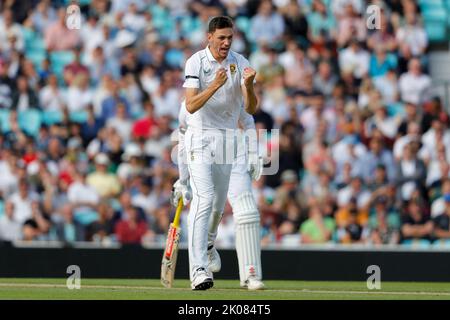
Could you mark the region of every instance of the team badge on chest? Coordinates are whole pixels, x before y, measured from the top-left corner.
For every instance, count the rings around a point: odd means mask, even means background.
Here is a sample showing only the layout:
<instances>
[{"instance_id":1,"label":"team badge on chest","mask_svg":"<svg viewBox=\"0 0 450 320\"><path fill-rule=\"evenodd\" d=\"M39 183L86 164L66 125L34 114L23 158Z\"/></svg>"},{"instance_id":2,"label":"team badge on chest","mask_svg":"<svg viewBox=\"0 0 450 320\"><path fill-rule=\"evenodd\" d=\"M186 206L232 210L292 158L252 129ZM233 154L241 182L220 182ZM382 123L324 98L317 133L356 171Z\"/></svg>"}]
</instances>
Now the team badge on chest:
<instances>
[{"instance_id":1,"label":"team badge on chest","mask_svg":"<svg viewBox=\"0 0 450 320\"><path fill-rule=\"evenodd\" d=\"M236 72L236 64L230 64L230 71L232 75Z\"/></svg>"}]
</instances>

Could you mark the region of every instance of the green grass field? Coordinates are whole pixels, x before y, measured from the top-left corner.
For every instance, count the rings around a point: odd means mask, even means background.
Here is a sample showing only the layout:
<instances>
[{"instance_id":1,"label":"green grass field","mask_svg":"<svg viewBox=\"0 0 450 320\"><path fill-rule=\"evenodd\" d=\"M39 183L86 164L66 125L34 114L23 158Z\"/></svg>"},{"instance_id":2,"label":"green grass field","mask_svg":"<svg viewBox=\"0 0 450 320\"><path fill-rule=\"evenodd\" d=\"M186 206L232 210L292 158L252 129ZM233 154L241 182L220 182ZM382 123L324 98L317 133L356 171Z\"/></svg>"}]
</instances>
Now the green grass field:
<instances>
[{"instance_id":1,"label":"green grass field","mask_svg":"<svg viewBox=\"0 0 450 320\"><path fill-rule=\"evenodd\" d=\"M253 300L266 299L275 300L279 299L286 300L326 300L343 299L348 300L385 299L389 300L400 299L441 299L450 300L450 283L415 283L383 282L381 290L368 290L365 282L314 282L292 281L265 281L267 289L263 291L252 292L239 288L239 281L216 280L213 288L207 291L190 291L188 280L176 280L174 289L164 289L158 280L154 279L133 280L129 279L82 279L80 290L69 290L66 286L66 279L10 279L2 278L0 282L0 299L75 299L79 300L90 299L95 300L112 299L181 300Z\"/></svg>"}]
</instances>

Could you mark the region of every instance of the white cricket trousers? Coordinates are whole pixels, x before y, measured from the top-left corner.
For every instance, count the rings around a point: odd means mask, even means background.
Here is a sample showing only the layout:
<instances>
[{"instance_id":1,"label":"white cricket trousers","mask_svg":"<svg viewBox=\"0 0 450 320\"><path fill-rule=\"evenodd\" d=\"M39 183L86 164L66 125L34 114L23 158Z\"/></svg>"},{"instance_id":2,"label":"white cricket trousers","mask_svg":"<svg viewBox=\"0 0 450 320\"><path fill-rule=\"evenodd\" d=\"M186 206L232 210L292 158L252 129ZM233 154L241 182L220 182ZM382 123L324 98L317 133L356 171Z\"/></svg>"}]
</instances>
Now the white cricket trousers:
<instances>
[{"instance_id":1,"label":"white cricket trousers","mask_svg":"<svg viewBox=\"0 0 450 320\"><path fill-rule=\"evenodd\" d=\"M188 239L190 274L190 278L193 282L193 275L198 268L207 268L208 263L207 254L209 221L211 214L221 213L224 209L227 198L230 176L232 167L236 154L234 141L227 141L225 131L217 130L199 130L188 128L185 135L185 143L187 160L190 177L190 185L192 189L193 196L188 217Z\"/></svg>"}]
</instances>

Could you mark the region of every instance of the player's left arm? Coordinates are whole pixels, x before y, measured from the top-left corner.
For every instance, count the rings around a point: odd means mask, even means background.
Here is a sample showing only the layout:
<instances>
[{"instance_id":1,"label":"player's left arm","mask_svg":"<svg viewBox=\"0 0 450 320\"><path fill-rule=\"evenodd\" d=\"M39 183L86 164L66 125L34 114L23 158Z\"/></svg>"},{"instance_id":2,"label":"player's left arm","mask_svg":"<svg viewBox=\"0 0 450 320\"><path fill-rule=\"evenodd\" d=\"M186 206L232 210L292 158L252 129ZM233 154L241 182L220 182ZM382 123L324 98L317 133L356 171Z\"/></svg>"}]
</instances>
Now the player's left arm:
<instances>
[{"instance_id":1,"label":"player's left arm","mask_svg":"<svg viewBox=\"0 0 450 320\"><path fill-rule=\"evenodd\" d=\"M244 99L244 107L246 112L252 115L256 113L258 100L257 99L254 88L254 82L256 74L256 71L249 67L244 69L243 78L244 82L242 86L241 85Z\"/></svg>"},{"instance_id":2,"label":"player's left arm","mask_svg":"<svg viewBox=\"0 0 450 320\"><path fill-rule=\"evenodd\" d=\"M251 68L249 63L247 59L240 57L241 62L240 63L243 69L241 80L241 85L244 101L244 108L246 112L252 115L256 113L258 101L255 92L254 87L256 72L253 68Z\"/></svg>"}]
</instances>

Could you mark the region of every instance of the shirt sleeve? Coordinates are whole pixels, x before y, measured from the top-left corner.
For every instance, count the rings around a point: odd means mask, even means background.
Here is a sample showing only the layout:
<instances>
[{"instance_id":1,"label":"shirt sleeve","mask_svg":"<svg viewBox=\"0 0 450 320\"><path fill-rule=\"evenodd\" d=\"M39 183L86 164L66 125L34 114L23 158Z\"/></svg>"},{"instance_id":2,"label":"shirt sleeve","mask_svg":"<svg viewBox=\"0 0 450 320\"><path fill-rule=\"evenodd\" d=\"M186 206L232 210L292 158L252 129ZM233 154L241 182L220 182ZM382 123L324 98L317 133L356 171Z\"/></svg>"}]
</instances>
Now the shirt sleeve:
<instances>
[{"instance_id":1,"label":"shirt sleeve","mask_svg":"<svg viewBox=\"0 0 450 320\"><path fill-rule=\"evenodd\" d=\"M200 77L200 62L196 60L193 56L186 61L185 70L185 81L183 85L184 88L199 88L200 86L199 75Z\"/></svg>"}]
</instances>

